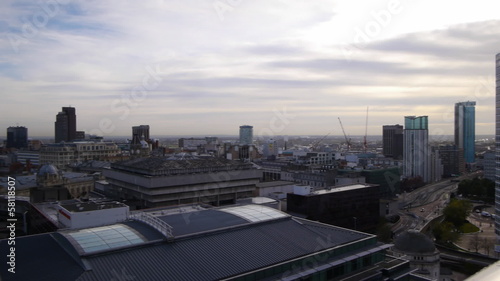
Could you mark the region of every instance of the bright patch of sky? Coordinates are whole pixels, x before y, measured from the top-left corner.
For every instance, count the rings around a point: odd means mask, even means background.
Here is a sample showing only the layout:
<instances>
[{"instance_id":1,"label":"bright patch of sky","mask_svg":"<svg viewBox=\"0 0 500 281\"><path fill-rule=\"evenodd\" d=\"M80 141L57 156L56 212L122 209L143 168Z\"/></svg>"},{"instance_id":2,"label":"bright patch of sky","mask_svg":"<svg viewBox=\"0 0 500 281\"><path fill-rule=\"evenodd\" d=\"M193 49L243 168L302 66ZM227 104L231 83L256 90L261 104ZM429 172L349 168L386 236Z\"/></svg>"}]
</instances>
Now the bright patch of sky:
<instances>
[{"instance_id":1,"label":"bright patch of sky","mask_svg":"<svg viewBox=\"0 0 500 281\"><path fill-rule=\"evenodd\" d=\"M431 129L453 135L453 122L448 115L455 102L476 100L476 134L494 134L494 55L499 52L500 25L496 2L483 0L471 2L390 0L384 1L291 1L199 0L191 1L169 0L130 1L64 0L18 1L8 0L0 3L0 90L2 95L0 129L17 124L28 127L30 136L53 136L55 116L65 106L76 106L78 129L102 135L129 135L133 125L150 124L152 135L195 135L238 134L238 126L245 124L254 125L256 132L264 130L279 135L340 134L339 116L350 135L364 134L366 107L370 107L368 134L380 135L384 124L402 124L406 115L428 115Z\"/></svg>"}]
</instances>

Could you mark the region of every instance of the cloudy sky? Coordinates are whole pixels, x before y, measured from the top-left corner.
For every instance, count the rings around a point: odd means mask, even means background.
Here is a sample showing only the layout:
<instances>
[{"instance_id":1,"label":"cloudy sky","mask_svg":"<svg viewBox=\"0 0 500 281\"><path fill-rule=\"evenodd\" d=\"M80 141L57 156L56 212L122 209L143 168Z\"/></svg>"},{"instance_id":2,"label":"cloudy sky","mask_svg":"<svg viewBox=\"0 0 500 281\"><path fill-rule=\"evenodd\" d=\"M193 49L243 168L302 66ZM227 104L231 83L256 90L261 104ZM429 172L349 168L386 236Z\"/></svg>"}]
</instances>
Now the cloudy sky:
<instances>
[{"instance_id":1,"label":"cloudy sky","mask_svg":"<svg viewBox=\"0 0 500 281\"><path fill-rule=\"evenodd\" d=\"M219 0L162 0L140 1L108 0L48 0L34 1L5 0L0 2L0 128L17 125L28 127L30 136L53 136L55 116L63 106L76 106L78 130L105 136L130 135L132 125L150 124L152 135L199 135L238 134L238 127L245 124L254 125L254 135L342 135L338 117L350 135L364 135L367 108L369 108L368 135L381 135L382 125L403 124L405 115L428 115L431 135L453 134L453 110L455 102L476 100L476 134L494 134L494 56L500 49L500 22L497 2L489 0L464 1L390 0L379 1Z\"/></svg>"}]
</instances>

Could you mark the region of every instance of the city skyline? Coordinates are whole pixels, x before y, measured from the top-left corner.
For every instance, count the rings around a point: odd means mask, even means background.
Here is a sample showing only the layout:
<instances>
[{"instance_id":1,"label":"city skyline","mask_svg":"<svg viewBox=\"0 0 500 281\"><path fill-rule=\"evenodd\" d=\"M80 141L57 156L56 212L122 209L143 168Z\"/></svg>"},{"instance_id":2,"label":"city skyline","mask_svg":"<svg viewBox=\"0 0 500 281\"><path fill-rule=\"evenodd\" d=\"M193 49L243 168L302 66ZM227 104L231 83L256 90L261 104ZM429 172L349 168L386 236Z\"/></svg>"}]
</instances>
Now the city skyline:
<instances>
[{"instance_id":1,"label":"city skyline","mask_svg":"<svg viewBox=\"0 0 500 281\"><path fill-rule=\"evenodd\" d=\"M382 135L382 125L402 124L406 115L429 116L429 135L453 135L454 103L476 100L476 135L494 135L494 68L490 62L497 52L500 21L496 19L494 3L482 1L471 4L451 2L370 1L364 5L326 1L305 4L299 1L250 2L242 1L205 1L194 4L175 1L147 1L141 4L121 5L114 1L99 2L75 0L57 2L43 1L39 4L26 1L2 3L0 29L0 80L3 84L0 127L7 128L16 124L29 128L30 136L54 136L54 117L61 107L73 106L78 110L77 128L87 133L105 136L128 136L133 125L149 124L153 135L237 135L239 126L246 124L254 125L254 137L278 135L343 135L337 117L341 118L348 135L364 135L368 105L368 135Z\"/></svg>"}]
</instances>

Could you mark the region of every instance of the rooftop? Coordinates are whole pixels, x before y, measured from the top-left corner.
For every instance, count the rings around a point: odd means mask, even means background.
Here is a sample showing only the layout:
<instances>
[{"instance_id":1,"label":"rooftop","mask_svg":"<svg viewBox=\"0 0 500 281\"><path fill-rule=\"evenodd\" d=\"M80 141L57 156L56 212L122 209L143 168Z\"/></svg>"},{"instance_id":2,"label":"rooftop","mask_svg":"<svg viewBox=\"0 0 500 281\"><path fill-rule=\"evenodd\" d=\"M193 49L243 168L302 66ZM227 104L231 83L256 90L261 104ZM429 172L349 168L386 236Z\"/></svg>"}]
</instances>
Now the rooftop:
<instances>
[{"instance_id":1,"label":"rooftop","mask_svg":"<svg viewBox=\"0 0 500 281\"><path fill-rule=\"evenodd\" d=\"M136 280L215 280L227 278L307 256L325 250L343 246L353 242L374 240L372 235L292 217L274 209L263 206L249 205L218 208L173 214L160 217L174 227L175 240L166 241L159 232L145 224L137 221L130 221L109 226L21 237L16 239L16 280ZM362 243L360 253L382 250L369 243ZM0 252L7 252L8 247L7 240L0 240ZM8 275L2 270L0 277L4 280L14 280L13 274Z\"/></svg>"},{"instance_id":2,"label":"rooftop","mask_svg":"<svg viewBox=\"0 0 500 281\"><path fill-rule=\"evenodd\" d=\"M176 157L160 157L138 158L114 163L110 164L112 169L120 170L154 176L155 175L189 174L194 173L198 173L222 171L248 169L255 169L251 163L245 163L213 157L199 157L187 156L184 158L180 156Z\"/></svg>"},{"instance_id":3,"label":"rooftop","mask_svg":"<svg viewBox=\"0 0 500 281\"><path fill-rule=\"evenodd\" d=\"M60 205L67 210L71 212L83 212L99 210L105 209L120 208L128 207L128 206L122 203L118 202L96 202L90 201L88 202L83 202L61 203Z\"/></svg>"},{"instance_id":4,"label":"rooftop","mask_svg":"<svg viewBox=\"0 0 500 281\"><path fill-rule=\"evenodd\" d=\"M341 186L339 187L335 186L330 189L323 189L312 192L308 195L306 196L311 196L327 194L355 190L368 188L373 187L376 185L366 184L354 184L352 185Z\"/></svg>"}]
</instances>

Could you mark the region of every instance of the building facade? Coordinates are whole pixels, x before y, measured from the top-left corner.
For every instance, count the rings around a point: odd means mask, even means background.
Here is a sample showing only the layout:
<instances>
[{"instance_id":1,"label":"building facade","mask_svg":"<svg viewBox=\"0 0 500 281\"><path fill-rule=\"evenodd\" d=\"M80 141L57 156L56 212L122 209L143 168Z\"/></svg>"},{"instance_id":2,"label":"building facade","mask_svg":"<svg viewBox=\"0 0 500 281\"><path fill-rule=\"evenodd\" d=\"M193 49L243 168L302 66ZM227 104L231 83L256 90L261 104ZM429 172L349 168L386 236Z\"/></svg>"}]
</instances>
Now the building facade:
<instances>
[{"instance_id":1,"label":"building facade","mask_svg":"<svg viewBox=\"0 0 500 281\"><path fill-rule=\"evenodd\" d=\"M430 182L431 178L430 151L429 147L428 124L428 116L405 116L404 141L404 148L403 159L404 163L403 168L403 176L407 178L413 178L420 177L425 182Z\"/></svg>"},{"instance_id":2,"label":"building facade","mask_svg":"<svg viewBox=\"0 0 500 281\"><path fill-rule=\"evenodd\" d=\"M355 184L339 187L334 187L329 189L317 190L309 186L294 186L294 193L287 193L287 211L290 212L300 214L308 219L351 229L364 231L376 229L375 228L379 219L379 209L380 191L378 185L360 184Z\"/></svg>"},{"instance_id":3,"label":"building facade","mask_svg":"<svg viewBox=\"0 0 500 281\"><path fill-rule=\"evenodd\" d=\"M110 194L118 199L127 200L128 204L141 208L184 204L203 203L214 205L234 204L236 199L252 196L262 175L251 163L245 163L212 157L191 157L183 156L167 158L163 157L139 158L111 164L111 169L102 171L109 184L107 188Z\"/></svg>"},{"instance_id":4,"label":"building facade","mask_svg":"<svg viewBox=\"0 0 500 281\"><path fill-rule=\"evenodd\" d=\"M83 141L81 142L50 144L41 148L39 160L40 164L53 164L59 168L63 168L71 164L92 160L109 161L116 161L121 153L121 151L115 143L111 142L87 141Z\"/></svg>"},{"instance_id":5,"label":"building facade","mask_svg":"<svg viewBox=\"0 0 500 281\"><path fill-rule=\"evenodd\" d=\"M25 127L19 126L15 126L17 127L8 127L7 130L7 138L6 147L9 148L14 148L19 149L28 147L28 129Z\"/></svg>"},{"instance_id":6,"label":"building facade","mask_svg":"<svg viewBox=\"0 0 500 281\"><path fill-rule=\"evenodd\" d=\"M466 102L460 102L455 104L455 144L458 148L463 150L464 154L464 158L466 163L475 163L475 108L476 102L472 101L468 101Z\"/></svg>"},{"instance_id":7,"label":"building facade","mask_svg":"<svg viewBox=\"0 0 500 281\"><path fill-rule=\"evenodd\" d=\"M441 145L438 147L443 167L443 177L448 177L457 176L465 173L465 166L463 150L458 149L456 145Z\"/></svg>"},{"instance_id":8,"label":"building facade","mask_svg":"<svg viewBox=\"0 0 500 281\"><path fill-rule=\"evenodd\" d=\"M253 126L245 125L241 126L240 125L239 134L239 144L242 145L252 145L253 143Z\"/></svg>"},{"instance_id":9,"label":"building facade","mask_svg":"<svg viewBox=\"0 0 500 281\"><path fill-rule=\"evenodd\" d=\"M268 139L270 140L265 141L263 147L262 153L264 158L275 157L279 156L278 155L278 146L277 141L273 139Z\"/></svg>"},{"instance_id":10,"label":"building facade","mask_svg":"<svg viewBox=\"0 0 500 281\"><path fill-rule=\"evenodd\" d=\"M495 251L500 254L500 52L496 56L496 111L496 129L495 133L496 139L496 164L495 187L495 211L496 215L495 226L495 232L497 236L497 243L495 247Z\"/></svg>"},{"instance_id":11,"label":"building facade","mask_svg":"<svg viewBox=\"0 0 500 281\"><path fill-rule=\"evenodd\" d=\"M383 156L390 157L396 159L403 159L403 126L398 124L396 125L383 125Z\"/></svg>"},{"instance_id":12,"label":"building facade","mask_svg":"<svg viewBox=\"0 0 500 281\"><path fill-rule=\"evenodd\" d=\"M63 107L61 112L58 113L56 117L55 128L55 142L58 143L62 141L67 142L72 141L76 139L76 109L73 107Z\"/></svg>"}]
</instances>

